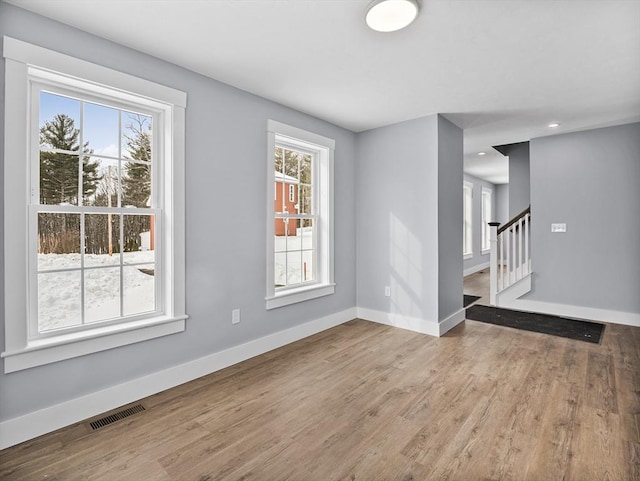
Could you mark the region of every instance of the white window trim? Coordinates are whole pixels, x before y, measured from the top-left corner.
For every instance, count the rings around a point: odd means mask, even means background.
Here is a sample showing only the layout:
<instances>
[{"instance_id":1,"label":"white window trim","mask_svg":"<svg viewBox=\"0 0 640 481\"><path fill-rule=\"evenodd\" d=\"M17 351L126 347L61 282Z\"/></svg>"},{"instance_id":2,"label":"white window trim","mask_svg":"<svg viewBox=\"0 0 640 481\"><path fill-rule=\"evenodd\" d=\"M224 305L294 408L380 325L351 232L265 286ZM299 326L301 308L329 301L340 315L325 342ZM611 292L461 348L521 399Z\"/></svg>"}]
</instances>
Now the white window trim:
<instances>
[{"instance_id":1,"label":"white window trim","mask_svg":"<svg viewBox=\"0 0 640 481\"><path fill-rule=\"evenodd\" d=\"M334 249L333 224L334 211L333 192L333 161L335 145L335 140L272 120L268 120L267 125L268 138L267 173L266 177L268 194L266 210L267 216L267 223L266 256L267 261L266 278L266 309L272 309L332 294L335 292L333 255ZM288 137L292 142L299 141L315 145L322 151L326 153L320 160L319 178L314 180L314 187L323 193L319 199L318 212L320 221L318 225L317 270L315 282L293 287L285 290L276 290L274 283L274 240L273 203L270 194L275 182L275 172L273 166L273 159L276 143L276 136Z\"/></svg>"},{"instance_id":2,"label":"white window trim","mask_svg":"<svg viewBox=\"0 0 640 481\"><path fill-rule=\"evenodd\" d=\"M487 226L487 223L492 221L493 213L493 190L486 187L482 187L481 206L482 225L481 234L481 255L488 255L490 252L490 248L489 235L487 235L486 240L486 247L482 246L485 242L485 238L484 234L486 228L486 232L489 233L490 232ZM484 199L486 193L489 197L489 219L485 218L487 217L485 210L485 204Z\"/></svg>"},{"instance_id":3,"label":"white window trim","mask_svg":"<svg viewBox=\"0 0 640 481\"><path fill-rule=\"evenodd\" d=\"M4 228L5 292L5 350L1 355L4 359L4 372L8 373L184 331L186 315L185 304L185 213L184 162L185 140L184 136L186 93L5 36L3 40L3 53L5 64ZM28 245L29 161L29 95L29 65L44 71L59 72L66 77L82 79L79 84L91 83L96 92L119 90L125 100L128 95L153 99L166 105L165 149L173 158L167 160L165 169L171 170L164 180L164 188L167 193L163 208L174 228L164 239L164 286L165 290L163 315L152 318L134 320L113 325L98 326L94 329L33 340L29 338L27 319L28 265Z\"/></svg>"},{"instance_id":4,"label":"white window trim","mask_svg":"<svg viewBox=\"0 0 640 481\"><path fill-rule=\"evenodd\" d=\"M470 248L467 252L466 245L463 245L463 259L465 260L473 258L473 192L474 184L465 180L463 183L463 202L467 203L465 197L464 199L465 191L468 189L470 193L470 209L469 216L471 220L471 225L469 231L468 243ZM463 204L463 220L465 220L464 213L466 208ZM463 228L467 228L464 225ZM464 239L464 232L463 237Z\"/></svg>"}]
</instances>

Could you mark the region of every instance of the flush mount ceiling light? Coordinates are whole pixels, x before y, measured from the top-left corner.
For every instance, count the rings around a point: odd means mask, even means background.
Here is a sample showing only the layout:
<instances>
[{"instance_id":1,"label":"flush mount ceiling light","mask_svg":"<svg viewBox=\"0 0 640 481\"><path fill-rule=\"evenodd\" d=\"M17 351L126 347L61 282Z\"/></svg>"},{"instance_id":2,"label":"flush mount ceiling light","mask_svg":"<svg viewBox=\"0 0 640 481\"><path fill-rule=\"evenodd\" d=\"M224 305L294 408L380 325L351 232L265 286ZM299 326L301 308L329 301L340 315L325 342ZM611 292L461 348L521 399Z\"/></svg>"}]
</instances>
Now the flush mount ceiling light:
<instances>
[{"instance_id":1,"label":"flush mount ceiling light","mask_svg":"<svg viewBox=\"0 0 640 481\"><path fill-rule=\"evenodd\" d=\"M478 152L479 157L480 156L482 156L486 155L486 152Z\"/></svg>"},{"instance_id":2,"label":"flush mount ceiling light","mask_svg":"<svg viewBox=\"0 0 640 481\"><path fill-rule=\"evenodd\" d=\"M555 128L559 127L560 124L556 122L548 124L548 127L551 128Z\"/></svg>"},{"instance_id":3,"label":"flush mount ceiling light","mask_svg":"<svg viewBox=\"0 0 640 481\"><path fill-rule=\"evenodd\" d=\"M390 32L399 30L407 26L413 22L417 16L419 11L419 4L418 0L375 0L368 7L365 20L368 26L372 29L381 32Z\"/></svg>"}]
</instances>

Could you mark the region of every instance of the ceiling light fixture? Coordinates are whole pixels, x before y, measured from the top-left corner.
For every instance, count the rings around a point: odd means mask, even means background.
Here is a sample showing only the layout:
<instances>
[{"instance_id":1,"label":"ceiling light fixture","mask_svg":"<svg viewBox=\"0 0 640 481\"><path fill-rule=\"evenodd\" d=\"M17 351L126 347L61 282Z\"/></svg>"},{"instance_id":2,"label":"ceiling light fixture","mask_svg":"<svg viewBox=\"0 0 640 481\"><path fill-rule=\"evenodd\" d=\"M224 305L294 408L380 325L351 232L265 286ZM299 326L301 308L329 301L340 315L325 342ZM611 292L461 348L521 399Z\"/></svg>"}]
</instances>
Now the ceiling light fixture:
<instances>
[{"instance_id":1,"label":"ceiling light fixture","mask_svg":"<svg viewBox=\"0 0 640 481\"><path fill-rule=\"evenodd\" d=\"M372 29L381 32L390 32L399 30L406 27L414 21L418 14L419 10L419 4L418 0L374 0L368 7L365 19L368 26Z\"/></svg>"},{"instance_id":2,"label":"ceiling light fixture","mask_svg":"<svg viewBox=\"0 0 640 481\"><path fill-rule=\"evenodd\" d=\"M486 152L479 152L478 154L479 156L483 156L486 155Z\"/></svg>"},{"instance_id":3,"label":"ceiling light fixture","mask_svg":"<svg viewBox=\"0 0 640 481\"><path fill-rule=\"evenodd\" d=\"M555 128L559 127L559 125L561 124L553 122L555 123L552 123L548 124L548 127L551 128Z\"/></svg>"}]
</instances>

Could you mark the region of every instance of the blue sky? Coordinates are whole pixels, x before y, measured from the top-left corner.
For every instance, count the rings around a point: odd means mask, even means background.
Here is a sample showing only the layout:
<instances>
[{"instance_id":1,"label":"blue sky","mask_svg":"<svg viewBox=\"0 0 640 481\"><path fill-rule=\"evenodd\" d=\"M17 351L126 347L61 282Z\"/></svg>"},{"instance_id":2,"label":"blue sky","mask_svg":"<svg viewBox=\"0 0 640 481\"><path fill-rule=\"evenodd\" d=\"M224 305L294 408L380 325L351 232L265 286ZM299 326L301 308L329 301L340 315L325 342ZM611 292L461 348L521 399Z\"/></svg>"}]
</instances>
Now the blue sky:
<instances>
[{"instance_id":1,"label":"blue sky","mask_svg":"<svg viewBox=\"0 0 640 481\"><path fill-rule=\"evenodd\" d=\"M84 126L83 133L84 141L89 142L89 146L96 155L107 155L117 157L118 153L118 144L121 140L118 131L118 110L100 105L84 102L84 111L83 116ZM41 92L40 99L40 126L52 119L58 114L64 114L74 119L77 129L80 125L80 109L82 104L79 100L45 92ZM123 113L122 126L124 130L129 122L125 111ZM123 155L126 147L123 141Z\"/></svg>"}]
</instances>

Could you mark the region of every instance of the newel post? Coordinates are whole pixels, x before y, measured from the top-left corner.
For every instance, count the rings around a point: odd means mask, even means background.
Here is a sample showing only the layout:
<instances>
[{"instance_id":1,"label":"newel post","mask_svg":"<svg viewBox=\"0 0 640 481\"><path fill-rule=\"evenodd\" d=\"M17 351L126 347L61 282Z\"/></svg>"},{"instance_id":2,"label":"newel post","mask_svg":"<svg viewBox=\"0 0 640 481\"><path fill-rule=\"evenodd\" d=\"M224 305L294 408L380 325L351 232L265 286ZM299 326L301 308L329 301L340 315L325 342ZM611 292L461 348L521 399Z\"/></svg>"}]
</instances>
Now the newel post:
<instances>
[{"instance_id":1,"label":"newel post","mask_svg":"<svg viewBox=\"0 0 640 481\"><path fill-rule=\"evenodd\" d=\"M498 282L498 228L500 224L499 222L489 222L490 230L490 304L496 306L496 298Z\"/></svg>"}]
</instances>

